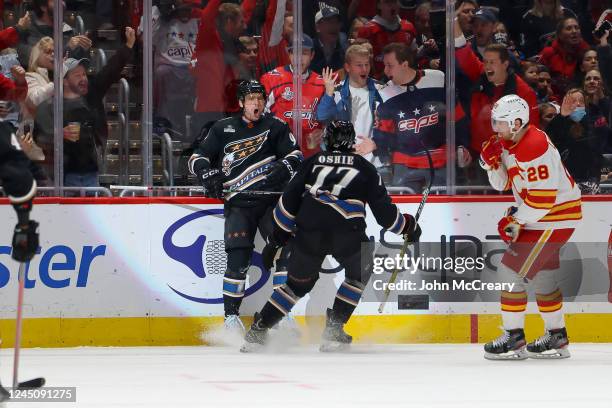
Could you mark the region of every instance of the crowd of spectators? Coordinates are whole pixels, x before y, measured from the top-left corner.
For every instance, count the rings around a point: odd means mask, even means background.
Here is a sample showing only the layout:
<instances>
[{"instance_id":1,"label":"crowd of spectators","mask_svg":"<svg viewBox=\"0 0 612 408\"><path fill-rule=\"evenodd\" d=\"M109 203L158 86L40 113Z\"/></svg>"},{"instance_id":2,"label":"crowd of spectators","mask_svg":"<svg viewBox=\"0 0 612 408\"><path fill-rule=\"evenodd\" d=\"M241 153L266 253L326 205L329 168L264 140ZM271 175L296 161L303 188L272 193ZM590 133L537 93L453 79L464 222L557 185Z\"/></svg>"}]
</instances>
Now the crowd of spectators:
<instances>
[{"instance_id":1,"label":"crowd of spectators","mask_svg":"<svg viewBox=\"0 0 612 408\"><path fill-rule=\"evenodd\" d=\"M164 122L173 139L188 143L204 135L212 122L240 111L235 91L241 80L260 80L268 92L267 110L301 131L300 145L307 157L321 149L322 128L333 118L353 121L358 135L356 150L377 166L387 185L418 194L428 176L426 150L432 153L436 184L445 184L446 163L446 70L448 57L455 59L455 161L459 185L487 186L486 174L476 163L483 142L491 136L490 111L494 103L505 94L516 93L530 103L530 123L545 130L559 150L568 169L585 193L597 193L610 165L606 155L612 154L610 95L612 88L612 48L609 37L612 26L612 0L455 0L455 10L454 54L447 56L445 0L301 0L302 33L299 37L303 55L294 55L294 0L154 0L152 13L153 65L153 108L155 120ZM141 2L129 0L66 1L66 7L88 5L102 20L97 22L99 30L122 21L121 33L126 46L117 50L104 68L92 76L88 57L93 44L91 35L75 34L74 28L64 22L61 38L64 45L63 65L65 185L98 186L99 159L107 138L106 113L102 101L111 84L117 81L124 66L136 56L133 47L143 28ZM56 0L32 0L23 8L20 1L11 2L16 10L29 10L0 33L0 92L0 121L16 130L26 153L45 168L47 181L53 181L53 79L54 53L53 12ZM293 89L298 57L302 68L300 90ZM300 95L301 118L294 118L295 95ZM119 2L126 10L118 14L115 7Z\"/></svg>"},{"instance_id":2,"label":"crowd of spectators","mask_svg":"<svg viewBox=\"0 0 612 408\"><path fill-rule=\"evenodd\" d=\"M301 105L301 146L307 156L319 150L320 130L327 121L338 118L351 120L356 126L358 135L357 151L375 163L390 186L417 192L424 184L401 176L421 169L425 145L435 156L436 182L442 184L446 163L438 152L445 149L446 95L430 90L434 71L443 73L446 68L445 2L412 0L323 0L301 2L303 37ZM501 96L514 92L527 100L531 108L531 123L545 129L566 117L572 118L561 105L568 91L578 88L584 96L585 117L570 133L578 145L589 147L590 156L582 158L594 168L588 176L576 175L586 193L599 191L582 182L599 185L606 163L603 155L611 153L610 109L608 96L610 79L610 46L607 41L610 2L594 0L583 2L552 0L517 1L457 0L454 39L456 68L456 160L459 184L487 186L486 175L476 164L482 143L491 135L490 109ZM211 0L202 8L193 7L192 16L200 16L196 44L191 61L195 81L194 130L198 134L211 121L236 113L237 106L233 90L239 80L261 79L269 93L268 109L282 120L294 124L293 55L291 51L293 27L293 7L290 0L248 0L223 3L219 0ZM393 51L389 67L385 59L390 44L404 44L411 57L398 61ZM385 94L395 97L404 92L410 94L411 108L390 107ZM380 117L382 111L403 116L393 124ZM435 119L423 114L430 104L440 111ZM555 137L560 152L575 146ZM394 70L412 73L399 79L390 73ZM568 168L572 168L570 157L587 153L565 153Z\"/></svg>"},{"instance_id":3,"label":"crowd of spectators","mask_svg":"<svg viewBox=\"0 0 612 408\"><path fill-rule=\"evenodd\" d=\"M54 158L56 154L54 131L54 72L56 64L55 41L60 37L63 44L64 53L60 59L60 71L63 95L63 184L67 187L99 187L98 172L106 142L108 130L104 100L110 86L120 79L123 68L134 59L133 50L136 40L135 30L126 26L123 35L125 46L116 50L103 67L96 71L90 58L95 36L90 32L79 35L73 26L63 21L61 35L54 35L54 9L58 4L90 10L93 16L97 10L101 17L112 13L112 1L69 1L65 4L52 0L31 0L27 1L2 1L1 7L4 28L0 33L0 126L8 127L24 152L36 165L36 177L40 186L53 185L55 180ZM114 26L109 22L105 25L99 21L98 27L107 29ZM65 8L66 17L71 16Z\"/></svg>"},{"instance_id":4,"label":"crowd of spectators","mask_svg":"<svg viewBox=\"0 0 612 408\"><path fill-rule=\"evenodd\" d=\"M125 31L126 41L124 47L120 48L100 71L94 75L89 75L90 60L86 58L76 59L70 56L64 60L62 72L63 84L64 160L64 186L69 187L95 187L99 185L98 178L100 149L105 145L108 135L106 115L103 99L111 85L120 79L123 68L131 58L136 38L135 31L128 27ZM53 127L53 98L48 98L39 104L36 110L34 125L34 137L48 147L47 152L53 145L54 138ZM45 163L52 167L54 157L50 153Z\"/></svg>"}]
</instances>

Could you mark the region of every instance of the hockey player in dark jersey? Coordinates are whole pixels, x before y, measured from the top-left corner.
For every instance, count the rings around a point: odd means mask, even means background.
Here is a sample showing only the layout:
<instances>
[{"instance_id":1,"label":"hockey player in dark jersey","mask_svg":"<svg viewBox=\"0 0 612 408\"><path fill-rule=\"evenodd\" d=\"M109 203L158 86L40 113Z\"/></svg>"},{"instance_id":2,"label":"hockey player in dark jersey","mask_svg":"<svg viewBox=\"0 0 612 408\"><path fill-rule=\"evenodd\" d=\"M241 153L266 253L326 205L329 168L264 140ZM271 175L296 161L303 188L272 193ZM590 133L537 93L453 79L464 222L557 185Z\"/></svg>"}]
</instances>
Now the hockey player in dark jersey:
<instances>
[{"instance_id":1,"label":"hockey player in dark jersey","mask_svg":"<svg viewBox=\"0 0 612 408\"><path fill-rule=\"evenodd\" d=\"M272 327L288 313L301 297L310 292L318 278L322 263L326 255L332 254L345 271L345 279L338 290L332 309L328 309L321 351L332 351L348 347L353 338L342 330L357 305L371 274L367 261L362 263L361 244L369 241L365 233L365 205L369 205L378 223L389 231L407 236L412 241L418 240L421 231L413 216L400 213L398 208L392 203L382 180L371 163L353 151L355 136L353 125L349 122L333 121L326 128L323 138L327 151L318 153L306 160L296 175L287 186L274 211L274 230L267 248L272 247L276 249L285 246L292 235L287 283L274 289L273 294L260 313L255 314L254 322L246 336L241 351L248 352L255 351L265 344L268 329ZM270 251L264 250L264 259Z\"/></svg>"},{"instance_id":2,"label":"hockey player in dark jersey","mask_svg":"<svg viewBox=\"0 0 612 408\"><path fill-rule=\"evenodd\" d=\"M30 171L30 161L20 149L15 136L6 125L0 124L0 180L5 193L16 210L18 221L15 227L12 243L12 258L20 262L26 262L32 259L39 244L38 233L38 223L29 218L33 198L36 192L36 183ZM0 402L7 400L10 393L0 385Z\"/></svg>"},{"instance_id":3,"label":"hockey player in dark jersey","mask_svg":"<svg viewBox=\"0 0 612 408\"><path fill-rule=\"evenodd\" d=\"M242 111L240 115L220 120L213 125L208 134L189 159L189 170L197 176L204 187L206 196L224 200L224 215L225 219L224 238L227 255L227 268L224 276L223 293L226 328L245 330L239 318L239 310L245 291L246 274L250 266L256 232L259 228L263 236L267 236L266 225L271 228L273 207L279 196L249 194L248 190L280 191L294 174L302 160L302 155L287 124L271 115L264 115L266 96L265 89L258 81L242 81L238 88L238 98Z\"/></svg>"}]
</instances>

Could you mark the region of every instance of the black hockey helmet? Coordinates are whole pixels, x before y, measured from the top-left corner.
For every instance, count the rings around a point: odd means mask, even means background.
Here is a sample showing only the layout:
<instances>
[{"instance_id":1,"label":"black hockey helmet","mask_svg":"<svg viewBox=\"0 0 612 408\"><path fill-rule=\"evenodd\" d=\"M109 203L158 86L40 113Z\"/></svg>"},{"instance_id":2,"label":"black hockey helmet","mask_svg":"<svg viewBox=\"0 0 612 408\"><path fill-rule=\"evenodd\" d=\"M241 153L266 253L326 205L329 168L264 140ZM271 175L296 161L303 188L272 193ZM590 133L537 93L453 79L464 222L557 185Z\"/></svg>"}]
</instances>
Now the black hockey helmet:
<instances>
[{"instance_id":1,"label":"black hockey helmet","mask_svg":"<svg viewBox=\"0 0 612 408\"><path fill-rule=\"evenodd\" d=\"M238 86L237 92L237 96L238 100L244 102L245 96L249 94L258 93L262 95L265 101L267 97L266 91L263 85L259 81L255 80L243 80Z\"/></svg>"},{"instance_id":2,"label":"black hockey helmet","mask_svg":"<svg viewBox=\"0 0 612 408\"><path fill-rule=\"evenodd\" d=\"M349 152L347 151L352 151L356 138L356 134L352 123L347 121L340 121L336 120L329 123L324 130L323 140L328 150L334 151L335 150Z\"/></svg>"}]
</instances>

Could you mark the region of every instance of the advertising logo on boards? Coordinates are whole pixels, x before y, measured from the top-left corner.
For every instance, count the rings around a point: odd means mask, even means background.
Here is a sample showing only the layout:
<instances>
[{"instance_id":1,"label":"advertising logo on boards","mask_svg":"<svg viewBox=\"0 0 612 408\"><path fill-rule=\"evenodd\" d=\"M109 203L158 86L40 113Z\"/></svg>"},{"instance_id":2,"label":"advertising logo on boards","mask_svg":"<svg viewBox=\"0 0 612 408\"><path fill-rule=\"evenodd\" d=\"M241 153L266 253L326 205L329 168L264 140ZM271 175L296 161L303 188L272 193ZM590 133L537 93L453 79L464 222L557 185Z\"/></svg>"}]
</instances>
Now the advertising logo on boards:
<instances>
[{"instance_id":1,"label":"advertising logo on boards","mask_svg":"<svg viewBox=\"0 0 612 408\"><path fill-rule=\"evenodd\" d=\"M195 212L181 218L168 227L162 238L163 250L168 257L181 264L191 271L196 279L204 279L213 275L224 275L226 258L222 240L211 239L205 235L201 234L189 245L185 246L176 245L173 241L173 237L185 226L193 221L207 217L215 218L223 215L223 209L208 209ZM250 265L260 270L261 275L257 281L246 289L245 296L249 296L263 287L270 277L270 272L263 266L261 254L254 250ZM194 302L208 304L219 304L223 303L221 283L219 283L218 297L199 297L195 295L185 293L168 284L169 288L178 295L185 299Z\"/></svg>"},{"instance_id":2,"label":"advertising logo on boards","mask_svg":"<svg viewBox=\"0 0 612 408\"><path fill-rule=\"evenodd\" d=\"M107 245L84 245L80 246L72 245L56 244L37 248L36 255L32 260L25 263L25 279L24 286L26 290L41 286L53 289L60 289L72 287L77 288L84 288L88 286L90 274L95 260L106 255L107 251ZM0 288L4 288L11 279L17 280L17 262L11 259L12 247L8 245L0 245L0 255L5 257L0 259Z\"/></svg>"}]
</instances>

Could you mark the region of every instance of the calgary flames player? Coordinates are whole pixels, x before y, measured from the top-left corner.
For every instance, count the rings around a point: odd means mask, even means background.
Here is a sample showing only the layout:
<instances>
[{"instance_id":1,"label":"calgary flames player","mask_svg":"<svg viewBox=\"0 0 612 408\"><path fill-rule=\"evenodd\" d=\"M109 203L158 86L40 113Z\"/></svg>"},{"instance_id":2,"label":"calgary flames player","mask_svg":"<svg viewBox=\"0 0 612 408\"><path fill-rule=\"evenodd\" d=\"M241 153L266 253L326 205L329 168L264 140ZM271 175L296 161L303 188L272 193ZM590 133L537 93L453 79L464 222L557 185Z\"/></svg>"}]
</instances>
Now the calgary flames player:
<instances>
[{"instance_id":1,"label":"calgary flames player","mask_svg":"<svg viewBox=\"0 0 612 408\"><path fill-rule=\"evenodd\" d=\"M488 173L490 183L496 190L505 191L511 188L516 202L516 207L510 207L498 225L499 235L510 246L503 256L498 271L503 282L516 283L511 291L502 291L501 296L501 307L504 333L498 338L484 345L486 359L566 358L570 356L562 306L563 297L556 283L555 275L559 265L559 250L569 239L582 216L580 191L562 163L559 153L544 132L529 123L529 106L525 100L516 95L503 96L493 107L491 117L493 130L498 133L484 143L479 163ZM545 325L545 334L529 344L525 341L524 326L528 283L535 286L537 304Z\"/></svg>"},{"instance_id":2,"label":"calgary flames player","mask_svg":"<svg viewBox=\"0 0 612 408\"><path fill-rule=\"evenodd\" d=\"M319 151L323 131L323 127L316 119L315 115L317 106L325 91L325 85L321 75L310 70L309 66L314 56L314 41L305 33L302 38L302 54L301 58L302 74L302 95L301 99L302 105L301 117L302 136L299 142L302 153L306 159ZM261 81L269 95L266 108L278 118L286 122L293 130L294 99L295 95L293 85L294 68L297 64L291 45L288 49L291 64L286 66L278 67L262 76Z\"/></svg>"}]
</instances>

